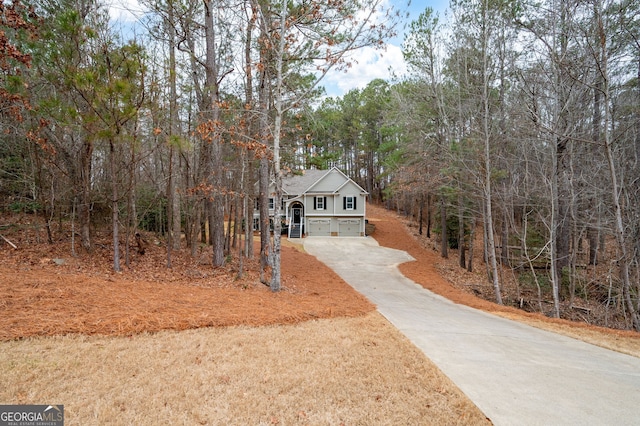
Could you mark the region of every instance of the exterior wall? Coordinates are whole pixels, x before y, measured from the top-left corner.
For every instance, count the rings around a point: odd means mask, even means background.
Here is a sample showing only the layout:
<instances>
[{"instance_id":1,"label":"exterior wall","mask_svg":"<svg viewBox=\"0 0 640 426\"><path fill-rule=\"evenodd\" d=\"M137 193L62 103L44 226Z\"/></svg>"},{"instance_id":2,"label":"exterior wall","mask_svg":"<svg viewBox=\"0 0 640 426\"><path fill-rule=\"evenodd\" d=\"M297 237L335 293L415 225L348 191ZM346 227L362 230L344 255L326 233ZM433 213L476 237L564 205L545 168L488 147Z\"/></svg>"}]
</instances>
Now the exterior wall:
<instances>
[{"instance_id":1,"label":"exterior wall","mask_svg":"<svg viewBox=\"0 0 640 426\"><path fill-rule=\"evenodd\" d=\"M308 216L333 216L335 209L335 196L332 194L321 194L317 193L315 194L308 194L304 195L305 213ZM315 208L317 204L313 199L317 197L321 197L326 200L326 204L324 209L320 210L320 209Z\"/></svg>"},{"instance_id":2,"label":"exterior wall","mask_svg":"<svg viewBox=\"0 0 640 426\"><path fill-rule=\"evenodd\" d=\"M346 182L347 180L343 174L336 170L332 170L326 175L318 182L310 188L309 187L309 192L328 192L332 193L338 188Z\"/></svg>"},{"instance_id":3,"label":"exterior wall","mask_svg":"<svg viewBox=\"0 0 640 426\"><path fill-rule=\"evenodd\" d=\"M366 207L366 197L357 186L354 182L349 182L340 189L337 199L335 201L335 205L334 214L338 216L342 215L353 216L364 216ZM351 209L344 209L344 197L355 197L355 208Z\"/></svg>"},{"instance_id":4,"label":"exterior wall","mask_svg":"<svg viewBox=\"0 0 640 426\"><path fill-rule=\"evenodd\" d=\"M258 207L258 201L254 199L253 214L254 221L253 226L253 231L259 231L259 215L260 215ZM294 197L284 193L281 202L281 207L280 211L282 220L286 217L285 209L285 205L284 201ZM274 186L271 184L270 189L269 200L273 199L275 195L274 191ZM268 213L272 219L275 213L275 208L269 208Z\"/></svg>"},{"instance_id":5,"label":"exterior wall","mask_svg":"<svg viewBox=\"0 0 640 426\"><path fill-rule=\"evenodd\" d=\"M287 199L296 198L304 205L303 217L304 231L307 235L314 236L314 230L323 235L338 236L342 225L342 231L354 236L365 236L366 193L354 182L345 177L341 172L336 169L330 171L310 188L306 194L284 194L283 198ZM355 208L345 209L344 197L354 197L355 203ZM317 209L317 203L314 207L314 197L322 197L326 202L323 210ZM254 218L259 217L259 211L254 209ZM273 208L268 211L273 217ZM285 211L281 210L284 218ZM269 190L273 191L273 185Z\"/></svg>"},{"instance_id":6,"label":"exterior wall","mask_svg":"<svg viewBox=\"0 0 640 426\"><path fill-rule=\"evenodd\" d=\"M330 194L310 193L305 196L305 214L307 223L323 219L330 219L330 228L329 232L331 236L339 236L342 226L342 236L346 233L352 236L365 236L365 230L366 195L362 194L362 190L356 184L351 181L345 183L344 176L338 173L335 173L325 178L312 188L316 190L324 186L325 180L330 180L327 178L334 177L332 185L338 184L333 189L340 187L339 193ZM326 208L323 210L314 209L314 197L326 197ZM355 203L355 208L345 209L344 197L354 197ZM306 227L307 234L313 236L314 227ZM357 220L357 224L352 222ZM326 235L323 231L322 235Z\"/></svg>"}]
</instances>

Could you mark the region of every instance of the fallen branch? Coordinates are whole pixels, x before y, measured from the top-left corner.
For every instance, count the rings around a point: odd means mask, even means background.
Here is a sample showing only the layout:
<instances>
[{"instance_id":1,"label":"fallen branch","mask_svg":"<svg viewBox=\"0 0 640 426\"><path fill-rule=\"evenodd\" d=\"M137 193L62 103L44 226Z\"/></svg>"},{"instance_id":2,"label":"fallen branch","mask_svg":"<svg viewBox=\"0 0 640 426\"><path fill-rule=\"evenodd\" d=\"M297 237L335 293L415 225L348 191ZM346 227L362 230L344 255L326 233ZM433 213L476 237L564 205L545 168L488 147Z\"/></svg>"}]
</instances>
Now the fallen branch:
<instances>
[{"instance_id":1,"label":"fallen branch","mask_svg":"<svg viewBox=\"0 0 640 426\"><path fill-rule=\"evenodd\" d=\"M17 246L5 237L4 236L0 234L0 237L15 249L17 249Z\"/></svg>"},{"instance_id":2,"label":"fallen branch","mask_svg":"<svg viewBox=\"0 0 640 426\"><path fill-rule=\"evenodd\" d=\"M574 306L570 306L574 309L589 313L590 313L591 309L589 308L579 306L575 305L572 305Z\"/></svg>"}]
</instances>

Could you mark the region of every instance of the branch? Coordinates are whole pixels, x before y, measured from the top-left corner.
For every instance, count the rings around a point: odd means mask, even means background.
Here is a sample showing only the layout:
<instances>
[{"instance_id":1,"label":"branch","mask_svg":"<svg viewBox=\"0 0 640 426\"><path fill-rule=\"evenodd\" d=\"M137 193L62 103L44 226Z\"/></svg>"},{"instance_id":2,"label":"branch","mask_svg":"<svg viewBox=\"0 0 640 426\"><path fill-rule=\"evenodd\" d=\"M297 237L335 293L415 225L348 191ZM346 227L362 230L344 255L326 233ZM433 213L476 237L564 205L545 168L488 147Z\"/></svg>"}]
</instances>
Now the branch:
<instances>
[{"instance_id":1,"label":"branch","mask_svg":"<svg viewBox=\"0 0 640 426\"><path fill-rule=\"evenodd\" d=\"M4 236L0 234L0 237L15 249L17 249L17 246L5 237Z\"/></svg>"}]
</instances>

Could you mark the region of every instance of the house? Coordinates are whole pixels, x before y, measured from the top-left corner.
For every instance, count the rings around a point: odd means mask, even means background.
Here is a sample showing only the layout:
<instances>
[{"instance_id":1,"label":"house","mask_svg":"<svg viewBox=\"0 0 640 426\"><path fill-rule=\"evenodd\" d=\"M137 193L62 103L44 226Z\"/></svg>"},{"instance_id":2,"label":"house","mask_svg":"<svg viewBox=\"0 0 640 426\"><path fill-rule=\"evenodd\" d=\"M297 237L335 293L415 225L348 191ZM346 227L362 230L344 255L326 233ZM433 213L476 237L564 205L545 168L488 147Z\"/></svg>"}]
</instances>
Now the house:
<instances>
[{"instance_id":1,"label":"house","mask_svg":"<svg viewBox=\"0 0 640 426\"><path fill-rule=\"evenodd\" d=\"M304 235L311 236L365 236L366 191L341 171L335 167L329 170L305 170L300 174L292 174L283 177L282 218L287 227L287 233L290 238L299 238ZM275 187L273 182L270 187L269 207L270 215L273 218ZM254 229L259 228L259 213L257 203L254 212Z\"/></svg>"}]
</instances>

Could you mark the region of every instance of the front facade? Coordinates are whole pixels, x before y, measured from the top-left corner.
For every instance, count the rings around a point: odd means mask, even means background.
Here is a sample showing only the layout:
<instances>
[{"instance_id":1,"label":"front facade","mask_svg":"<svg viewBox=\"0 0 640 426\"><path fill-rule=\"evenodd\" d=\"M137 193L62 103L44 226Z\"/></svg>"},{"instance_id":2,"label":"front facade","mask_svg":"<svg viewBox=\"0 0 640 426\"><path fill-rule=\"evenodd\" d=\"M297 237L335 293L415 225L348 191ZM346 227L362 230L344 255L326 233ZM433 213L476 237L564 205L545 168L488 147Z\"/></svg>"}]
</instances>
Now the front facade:
<instances>
[{"instance_id":1,"label":"front facade","mask_svg":"<svg viewBox=\"0 0 640 426\"><path fill-rule=\"evenodd\" d=\"M299 238L303 236L365 236L366 197L368 193L338 169L334 168L329 170L306 170L298 175L291 175L283 177L283 183L282 218L287 227L287 233L290 238ZM276 193L273 184L270 189L269 207L270 215L273 216L273 197ZM259 210L254 210L254 226L259 223Z\"/></svg>"}]
</instances>

